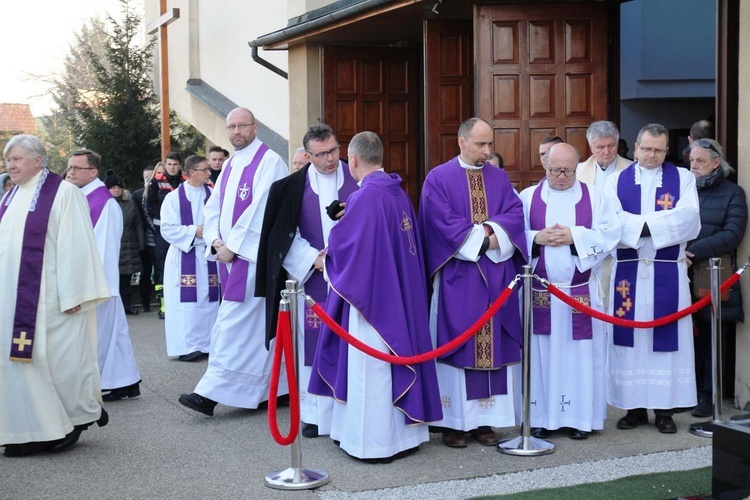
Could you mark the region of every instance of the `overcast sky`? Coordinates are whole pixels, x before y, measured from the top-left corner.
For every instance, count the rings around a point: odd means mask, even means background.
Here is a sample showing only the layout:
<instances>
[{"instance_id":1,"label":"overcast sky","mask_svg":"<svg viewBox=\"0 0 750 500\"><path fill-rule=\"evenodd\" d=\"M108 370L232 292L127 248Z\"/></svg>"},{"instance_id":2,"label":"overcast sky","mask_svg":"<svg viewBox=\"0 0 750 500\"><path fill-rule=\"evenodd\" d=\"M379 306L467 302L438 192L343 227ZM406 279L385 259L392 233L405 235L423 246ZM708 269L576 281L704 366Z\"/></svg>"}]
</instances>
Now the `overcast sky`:
<instances>
[{"instance_id":1,"label":"overcast sky","mask_svg":"<svg viewBox=\"0 0 750 500\"><path fill-rule=\"evenodd\" d=\"M118 19L120 11L120 6L118 0L10 0L2 2L2 27L0 31L0 44L3 48L0 69L0 103L26 103L31 106L32 114L36 117L48 114L51 104L47 85L30 75L55 73L61 70L63 61L80 26L87 20L98 15L105 17L108 12ZM142 2L133 2L138 8L142 8Z\"/></svg>"}]
</instances>

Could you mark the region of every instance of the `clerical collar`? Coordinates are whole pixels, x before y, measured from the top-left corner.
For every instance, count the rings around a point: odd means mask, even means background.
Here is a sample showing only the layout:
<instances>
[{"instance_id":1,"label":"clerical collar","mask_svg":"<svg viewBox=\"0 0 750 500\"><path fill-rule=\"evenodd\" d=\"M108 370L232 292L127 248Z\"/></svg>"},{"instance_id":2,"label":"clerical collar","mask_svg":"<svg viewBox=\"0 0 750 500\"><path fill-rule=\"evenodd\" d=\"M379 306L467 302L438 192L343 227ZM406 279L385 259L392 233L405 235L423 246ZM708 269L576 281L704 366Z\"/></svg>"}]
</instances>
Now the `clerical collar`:
<instances>
[{"instance_id":1,"label":"clerical collar","mask_svg":"<svg viewBox=\"0 0 750 500\"><path fill-rule=\"evenodd\" d=\"M470 170L478 170L483 168L483 166L480 166L470 165L462 161L460 154L457 158L459 163L461 167Z\"/></svg>"}]
</instances>

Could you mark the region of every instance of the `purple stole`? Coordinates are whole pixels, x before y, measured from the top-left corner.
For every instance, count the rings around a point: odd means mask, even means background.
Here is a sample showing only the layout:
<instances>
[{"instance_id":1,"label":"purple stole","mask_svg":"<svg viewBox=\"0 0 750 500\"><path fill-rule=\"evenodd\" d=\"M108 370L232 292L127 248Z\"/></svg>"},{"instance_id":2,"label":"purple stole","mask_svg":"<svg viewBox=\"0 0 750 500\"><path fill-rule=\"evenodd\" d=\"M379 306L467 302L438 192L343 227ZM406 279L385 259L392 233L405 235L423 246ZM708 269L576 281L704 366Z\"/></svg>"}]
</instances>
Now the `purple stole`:
<instances>
[{"instance_id":1,"label":"purple stole","mask_svg":"<svg viewBox=\"0 0 750 500\"><path fill-rule=\"evenodd\" d=\"M674 245L657 251L655 256L653 285L654 291L653 317L657 318L677 312L679 295L675 287L679 280L679 272L676 260L679 255L680 245ZM617 249L617 263L614 294L614 313L616 317L631 320L635 319L636 284L639 261L638 252L635 248ZM662 166L662 185L656 189L655 211L673 209L680 197L680 177L676 166L664 162ZM622 172L618 180L617 195L625 211L634 214L641 214L641 186L635 184L635 170L638 164L633 164ZM673 352L678 350L678 322L674 322L653 329L653 350L657 352ZM615 345L634 347L634 330L630 328L613 325L613 341Z\"/></svg>"},{"instance_id":2,"label":"purple stole","mask_svg":"<svg viewBox=\"0 0 750 500\"><path fill-rule=\"evenodd\" d=\"M543 335L551 335L551 300L549 291L545 290L540 291L532 290L533 297L532 302L534 334ZM542 187L546 182L546 178L536 188L533 195L530 210L530 229L538 231L544 229L546 225L546 216L547 206L541 196ZM588 283L590 279L590 269L582 273L576 268L571 282L570 295L582 304L589 306L591 305ZM572 340L588 340L593 338L592 318L577 310L569 308L572 315ZM580 183L582 191L581 198L575 207L575 225L592 228L592 211L589 191L586 184ZM542 246L537 264L534 271L540 278L547 279L545 255L546 246Z\"/></svg>"},{"instance_id":3,"label":"purple stole","mask_svg":"<svg viewBox=\"0 0 750 500\"><path fill-rule=\"evenodd\" d=\"M40 178L34 200L32 200L26 220L23 238L21 259L19 269L19 276L11 346L9 359L13 361L31 362L44 260L44 247L50 214L57 192L62 181L62 177L45 169ZM7 209L7 204L3 202L0 206L0 222ZM2 200L10 203L12 191Z\"/></svg>"},{"instance_id":4,"label":"purple stole","mask_svg":"<svg viewBox=\"0 0 750 500\"><path fill-rule=\"evenodd\" d=\"M303 194L298 224L301 236L314 248L324 248L324 244L318 195L310 188L309 177L305 176L305 188ZM309 306L305 303L304 310L305 317L304 326L304 366L312 366L318 339L321 323L320 319L313 313ZM304 285L305 293L313 298L321 307L325 309L328 292L328 286L323 277L323 272L314 272ZM351 176L343 162L344 183L338 191L338 199L346 200L350 194L358 188L356 183ZM326 205L334 200L324 200Z\"/></svg>"},{"instance_id":5,"label":"purple stole","mask_svg":"<svg viewBox=\"0 0 750 500\"><path fill-rule=\"evenodd\" d=\"M249 262L237 256L232 263L231 272L225 263L219 263L219 271L225 300L240 302L244 302L249 268ZM268 149L267 145L261 143L260 147L249 164L243 170L238 186L232 217L232 226L234 226L241 215L252 204L252 188L254 177L260 162ZM227 182L232 170L233 156L228 162L222 177L220 197L220 205L223 210Z\"/></svg>"},{"instance_id":6,"label":"purple stole","mask_svg":"<svg viewBox=\"0 0 750 500\"><path fill-rule=\"evenodd\" d=\"M189 252L182 252L181 261L180 298L180 302L197 302L197 294L196 251L194 246ZM191 203L187 198L184 183L181 183L178 188L178 192L180 212L181 224L186 226L193 225L193 220ZM219 298L219 277L217 271L217 264L213 261L207 261L208 271L209 302L216 302ZM208 186L204 185L205 196L204 205L210 196L211 192Z\"/></svg>"},{"instance_id":7,"label":"purple stole","mask_svg":"<svg viewBox=\"0 0 750 500\"><path fill-rule=\"evenodd\" d=\"M112 195L106 187L107 186L102 185L91 192L86 196L89 207L92 224L95 227L108 200L113 199Z\"/></svg>"}]
</instances>

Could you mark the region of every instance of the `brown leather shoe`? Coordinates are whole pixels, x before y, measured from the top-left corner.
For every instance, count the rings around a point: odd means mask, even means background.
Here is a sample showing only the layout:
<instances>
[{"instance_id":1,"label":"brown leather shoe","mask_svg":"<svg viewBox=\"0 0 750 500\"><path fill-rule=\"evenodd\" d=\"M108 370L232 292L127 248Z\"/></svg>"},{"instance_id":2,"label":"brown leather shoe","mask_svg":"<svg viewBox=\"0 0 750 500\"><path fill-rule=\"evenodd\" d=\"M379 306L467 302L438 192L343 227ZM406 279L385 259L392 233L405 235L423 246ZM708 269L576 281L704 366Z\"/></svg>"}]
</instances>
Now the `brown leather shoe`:
<instances>
[{"instance_id":1,"label":"brown leather shoe","mask_svg":"<svg viewBox=\"0 0 750 500\"><path fill-rule=\"evenodd\" d=\"M481 445L486 446L496 446L499 441L498 435L494 432L490 426L481 426L476 429L470 432L471 436L478 441Z\"/></svg>"},{"instance_id":2,"label":"brown leather shoe","mask_svg":"<svg viewBox=\"0 0 750 500\"><path fill-rule=\"evenodd\" d=\"M468 439L466 433L462 431L450 430L445 430L442 435L443 442L446 446L454 448L462 448L467 447Z\"/></svg>"}]
</instances>

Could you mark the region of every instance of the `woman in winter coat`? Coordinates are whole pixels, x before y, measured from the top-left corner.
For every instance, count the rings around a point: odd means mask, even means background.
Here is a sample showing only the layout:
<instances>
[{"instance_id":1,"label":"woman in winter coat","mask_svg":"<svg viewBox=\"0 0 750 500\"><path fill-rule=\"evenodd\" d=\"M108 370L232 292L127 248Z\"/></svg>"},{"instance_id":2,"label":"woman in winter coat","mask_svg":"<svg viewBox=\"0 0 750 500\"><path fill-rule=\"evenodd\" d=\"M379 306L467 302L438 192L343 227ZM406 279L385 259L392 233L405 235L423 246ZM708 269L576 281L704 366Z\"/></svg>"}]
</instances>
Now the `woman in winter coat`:
<instances>
[{"instance_id":1,"label":"woman in winter coat","mask_svg":"<svg viewBox=\"0 0 750 500\"><path fill-rule=\"evenodd\" d=\"M105 179L105 184L118 203L123 213L123 231L121 242L119 265L120 281L120 293L126 314L134 315L138 314L138 310L133 308L131 303L132 295L131 278L133 274L141 271L140 251L145 249L145 234L139 213L130 193L126 190L120 177L109 172Z\"/></svg>"},{"instance_id":2,"label":"woman in winter coat","mask_svg":"<svg viewBox=\"0 0 750 500\"><path fill-rule=\"evenodd\" d=\"M701 229L697 238L688 243L686 250L689 265L704 264L710 259L727 255L731 257L731 263L722 259L721 266L736 268L736 250L743 238L748 220L748 211L744 190L726 178L734 171L725 160L722 147L713 139L698 139L690 145L690 168L695 176L699 199ZM694 315L696 333L695 340L696 378L699 403L692 412L693 417L712 417L712 353L710 308L706 307ZM727 347L733 347L736 322L744 319L739 282L732 289L728 300L722 301L721 307L723 336ZM725 359L733 364L734 356L728 355Z\"/></svg>"}]
</instances>

